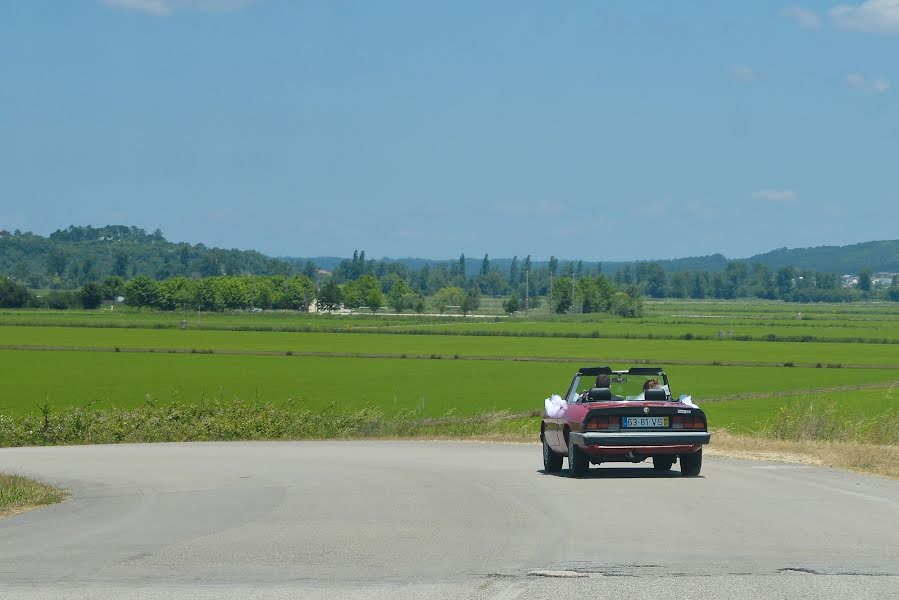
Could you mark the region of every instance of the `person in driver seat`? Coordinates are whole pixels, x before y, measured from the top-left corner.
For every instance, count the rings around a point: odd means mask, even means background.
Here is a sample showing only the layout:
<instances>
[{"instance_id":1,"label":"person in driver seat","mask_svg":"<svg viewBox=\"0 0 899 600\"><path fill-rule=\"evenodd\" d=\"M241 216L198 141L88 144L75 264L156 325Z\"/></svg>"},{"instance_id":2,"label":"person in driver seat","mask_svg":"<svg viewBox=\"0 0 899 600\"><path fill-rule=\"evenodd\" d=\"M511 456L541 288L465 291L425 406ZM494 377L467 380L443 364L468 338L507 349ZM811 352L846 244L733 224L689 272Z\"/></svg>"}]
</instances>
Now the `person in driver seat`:
<instances>
[{"instance_id":1,"label":"person in driver seat","mask_svg":"<svg viewBox=\"0 0 899 600\"><path fill-rule=\"evenodd\" d=\"M596 377L594 388L610 388L610 377L606 374L601 374ZM586 390L580 394L578 401L583 402L588 401L589 390ZM613 394L611 395L611 401L622 401L623 397Z\"/></svg>"}]
</instances>

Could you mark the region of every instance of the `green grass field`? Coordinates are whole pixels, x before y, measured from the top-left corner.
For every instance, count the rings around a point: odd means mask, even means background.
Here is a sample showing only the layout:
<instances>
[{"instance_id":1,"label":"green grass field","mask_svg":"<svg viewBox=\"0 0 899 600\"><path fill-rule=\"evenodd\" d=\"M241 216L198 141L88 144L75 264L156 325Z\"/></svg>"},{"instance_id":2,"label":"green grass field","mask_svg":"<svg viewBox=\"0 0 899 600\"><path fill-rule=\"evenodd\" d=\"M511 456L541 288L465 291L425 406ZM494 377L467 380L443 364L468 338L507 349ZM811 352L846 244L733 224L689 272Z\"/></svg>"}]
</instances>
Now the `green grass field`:
<instances>
[{"instance_id":1,"label":"green grass field","mask_svg":"<svg viewBox=\"0 0 899 600\"><path fill-rule=\"evenodd\" d=\"M714 363L794 363L848 366L853 365L899 367L899 347L885 344L782 342L745 342L730 340L652 340L521 337L414 335L371 333L316 333L194 330L0 326L0 346L45 346L75 348L108 348L207 350L265 352L304 352L342 354L361 354L469 356L536 358L623 362L646 361L662 363L679 362Z\"/></svg>"},{"instance_id":2,"label":"green grass field","mask_svg":"<svg viewBox=\"0 0 899 600\"><path fill-rule=\"evenodd\" d=\"M57 351L0 351L0 360L14 377L9 379L0 400L0 413L17 414L34 411L43 402L55 407L82 406L91 401L102 407L138 405L148 396L166 401L175 396L188 403L210 397L253 399L281 402L291 399L303 409L319 409L334 403L354 409L363 405L377 407L389 412L415 411L425 417L495 411L525 412L542 410L544 399L553 393L564 393L577 364L483 360L383 359L362 358ZM870 384L888 385L899 378L896 370L759 367L725 367L678 365L668 368L674 394L692 394L698 403L716 397Z\"/></svg>"},{"instance_id":3,"label":"green grass field","mask_svg":"<svg viewBox=\"0 0 899 600\"><path fill-rule=\"evenodd\" d=\"M839 433L816 436L820 439L851 441L855 438L878 443L899 443L899 384L897 387L873 390L855 390L836 393L832 392L810 393L792 396L762 398L749 401L741 400L714 402L703 406L709 420L717 426L736 433L775 433L781 419L801 419L809 421L814 425L825 415L827 422L823 424L834 428ZM875 437L872 430L880 430Z\"/></svg>"},{"instance_id":4,"label":"green grass field","mask_svg":"<svg viewBox=\"0 0 899 600\"><path fill-rule=\"evenodd\" d=\"M681 302L647 302L647 317L631 321L604 315L577 315L474 319L446 317L367 315L338 316L279 313L178 314L131 311L0 311L0 360L6 376L0 399L0 415L36 414L43 403L56 409L89 405L99 409L140 406L148 401L191 403L211 398L282 403L299 411L353 411L369 406L388 414L427 418L495 412L525 413L542 410L544 397L564 391L576 367L602 363L617 367L649 363L667 368L675 394L690 394L708 412L712 424L741 432L763 432L777 410L810 400L837 403L836 414L846 414L857 420L887 418L897 409L889 387L899 381L899 346L889 343L845 342L850 339L899 340L899 312L890 304L824 305L790 305L768 302ZM734 339L649 339L653 337L716 337L719 330L734 331L736 336L844 340L836 342L741 341ZM183 317L190 323L186 331L177 327Z\"/></svg>"}]
</instances>

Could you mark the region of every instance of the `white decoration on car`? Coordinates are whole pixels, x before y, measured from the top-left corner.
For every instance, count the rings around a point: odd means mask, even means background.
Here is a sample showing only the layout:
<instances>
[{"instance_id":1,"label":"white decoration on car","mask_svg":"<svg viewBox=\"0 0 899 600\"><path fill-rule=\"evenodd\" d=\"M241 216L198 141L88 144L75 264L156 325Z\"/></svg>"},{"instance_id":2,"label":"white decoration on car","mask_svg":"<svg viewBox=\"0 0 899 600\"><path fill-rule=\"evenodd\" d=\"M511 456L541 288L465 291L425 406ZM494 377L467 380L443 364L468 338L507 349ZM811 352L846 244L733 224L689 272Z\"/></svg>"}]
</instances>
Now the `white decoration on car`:
<instances>
[{"instance_id":1,"label":"white decoration on car","mask_svg":"<svg viewBox=\"0 0 899 600\"><path fill-rule=\"evenodd\" d=\"M555 394L545 400L545 407L547 416L551 418L557 418L563 416L567 407L566 402L558 395Z\"/></svg>"},{"instance_id":2,"label":"white decoration on car","mask_svg":"<svg viewBox=\"0 0 899 600\"><path fill-rule=\"evenodd\" d=\"M698 405L694 404L692 401L692 396L690 395L681 395L679 399L679 402L692 407L695 408L699 408Z\"/></svg>"}]
</instances>

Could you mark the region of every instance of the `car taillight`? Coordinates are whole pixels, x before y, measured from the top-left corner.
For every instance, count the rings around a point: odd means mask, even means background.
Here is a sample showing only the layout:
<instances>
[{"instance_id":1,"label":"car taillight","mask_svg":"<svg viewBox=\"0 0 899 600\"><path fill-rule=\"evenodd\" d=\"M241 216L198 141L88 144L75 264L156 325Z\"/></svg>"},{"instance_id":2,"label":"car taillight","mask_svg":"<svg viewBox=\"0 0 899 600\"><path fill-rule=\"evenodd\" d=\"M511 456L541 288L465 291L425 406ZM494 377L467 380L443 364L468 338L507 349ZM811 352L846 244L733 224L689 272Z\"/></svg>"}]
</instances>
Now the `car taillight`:
<instances>
[{"instance_id":1,"label":"car taillight","mask_svg":"<svg viewBox=\"0 0 899 600\"><path fill-rule=\"evenodd\" d=\"M588 429L609 429L610 418L603 416L601 417L592 417L588 419L586 424Z\"/></svg>"},{"instance_id":2,"label":"car taillight","mask_svg":"<svg viewBox=\"0 0 899 600\"><path fill-rule=\"evenodd\" d=\"M701 417L687 417L675 416L672 420L672 429L705 429L706 425L704 419Z\"/></svg>"}]
</instances>

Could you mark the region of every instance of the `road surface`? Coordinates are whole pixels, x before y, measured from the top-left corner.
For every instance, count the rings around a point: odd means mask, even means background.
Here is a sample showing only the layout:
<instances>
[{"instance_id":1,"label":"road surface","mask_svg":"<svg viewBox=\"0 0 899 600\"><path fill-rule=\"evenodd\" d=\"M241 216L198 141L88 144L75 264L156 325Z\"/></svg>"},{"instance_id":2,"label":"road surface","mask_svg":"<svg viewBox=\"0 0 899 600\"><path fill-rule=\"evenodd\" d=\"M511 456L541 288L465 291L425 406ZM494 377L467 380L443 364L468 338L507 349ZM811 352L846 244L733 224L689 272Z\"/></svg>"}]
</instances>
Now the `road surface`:
<instances>
[{"instance_id":1,"label":"road surface","mask_svg":"<svg viewBox=\"0 0 899 600\"><path fill-rule=\"evenodd\" d=\"M439 442L339 442L205 443L0 449L0 470L34 476L69 488L74 496L63 504L0 519L0 598L366 598L491 599L575 597L606 598L899 598L899 482L809 466L706 458L701 478L681 478L677 472L655 473L649 465L601 466L579 481L542 472L540 445Z\"/></svg>"}]
</instances>

